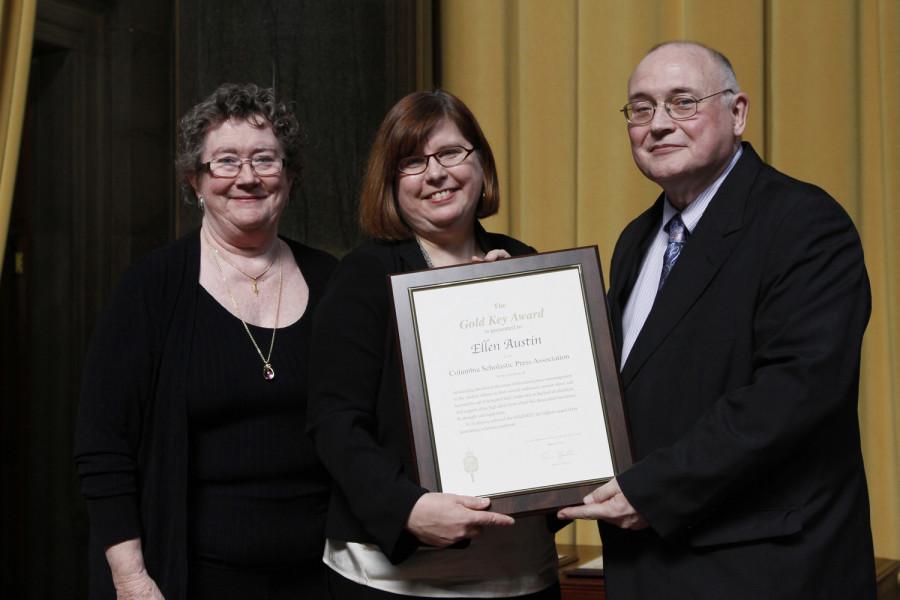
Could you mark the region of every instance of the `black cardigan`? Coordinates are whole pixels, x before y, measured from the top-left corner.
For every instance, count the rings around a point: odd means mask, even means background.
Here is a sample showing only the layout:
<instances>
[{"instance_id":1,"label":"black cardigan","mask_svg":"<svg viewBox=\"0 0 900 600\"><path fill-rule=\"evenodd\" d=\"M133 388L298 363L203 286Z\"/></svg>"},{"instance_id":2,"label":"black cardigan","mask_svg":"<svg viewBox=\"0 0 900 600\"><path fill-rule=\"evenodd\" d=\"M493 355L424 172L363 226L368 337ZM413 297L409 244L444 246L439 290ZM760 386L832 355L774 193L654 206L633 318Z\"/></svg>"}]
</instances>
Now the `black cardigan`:
<instances>
[{"instance_id":1,"label":"black cardigan","mask_svg":"<svg viewBox=\"0 0 900 600\"><path fill-rule=\"evenodd\" d=\"M104 552L109 545L140 536L147 570L168 600L186 599L188 549L187 542L188 437L186 387L196 307L199 292L200 242L197 231L143 258L124 275L98 325L87 356L75 436L75 460L90 519L89 561L92 599L116 598ZM307 311L310 315L336 262L331 255L286 239L310 289Z\"/></svg>"},{"instance_id":2,"label":"black cardigan","mask_svg":"<svg viewBox=\"0 0 900 600\"><path fill-rule=\"evenodd\" d=\"M396 242L369 242L347 255L337 267L314 320L312 342L316 350L310 358L310 391L308 409L308 425L321 459L335 481L326 526L326 537L338 540L376 544L395 565L410 556L418 546L418 540L404 527L415 502L427 491L416 484L398 352L395 345L387 276L391 274L426 269L427 265L415 240ZM505 249L513 256L536 252L533 248L505 235L485 233L478 225L477 236L482 250Z\"/></svg>"}]
</instances>

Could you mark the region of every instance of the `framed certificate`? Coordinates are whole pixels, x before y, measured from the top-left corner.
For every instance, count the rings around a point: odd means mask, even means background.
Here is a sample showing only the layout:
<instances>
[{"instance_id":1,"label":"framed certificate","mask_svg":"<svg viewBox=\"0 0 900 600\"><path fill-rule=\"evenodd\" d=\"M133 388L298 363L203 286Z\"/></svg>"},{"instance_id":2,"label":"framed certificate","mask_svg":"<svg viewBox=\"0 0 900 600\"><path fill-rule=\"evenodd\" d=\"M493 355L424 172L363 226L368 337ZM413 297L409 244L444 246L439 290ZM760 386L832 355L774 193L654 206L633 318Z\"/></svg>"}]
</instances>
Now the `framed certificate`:
<instances>
[{"instance_id":1,"label":"framed certificate","mask_svg":"<svg viewBox=\"0 0 900 600\"><path fill-rule=\"evenodd\" d=\"M598 252L595 246L395 275L390 280L419 483L428 490L492 498L492 510L512 514L536 513L582 502L582 497L632 463L632 456L612 342Z\"/></svg>"}]
</instances>

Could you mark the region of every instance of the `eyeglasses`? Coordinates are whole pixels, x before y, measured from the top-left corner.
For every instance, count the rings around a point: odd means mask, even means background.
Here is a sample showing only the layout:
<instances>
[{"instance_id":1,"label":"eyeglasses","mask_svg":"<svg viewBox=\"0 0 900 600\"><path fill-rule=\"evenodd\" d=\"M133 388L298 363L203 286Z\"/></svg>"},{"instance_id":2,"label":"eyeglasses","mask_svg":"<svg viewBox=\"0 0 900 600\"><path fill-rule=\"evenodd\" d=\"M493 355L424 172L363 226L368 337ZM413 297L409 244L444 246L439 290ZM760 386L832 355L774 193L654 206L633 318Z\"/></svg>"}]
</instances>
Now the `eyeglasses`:
<instances>
[{"instance_id":1,"label":"eyeglasses","mask_svg":"<svg viewBox=\"0 0 900 600\"><path fill-rule=\"evenodd\" d=\"M243 158L233 155L223 155L205 163L201 163L202 167L208 170L213 177L224 178L233 178L238 176L244 164L249 164L252 171L259 176L270 176L277 175L282 171L285 159L271 154L260 153L248 158Z\"/></svg>"},{"instance_id":2,"label":"eyeglasses","mask_svg":"<svg viewBox=\"0 0 900 600\"><path fill-rule=\"evenodd\" d=\"M460 146L450 146L431 154L406 157L400 160L397 167L400 172L407 175L414 175L424 173L428 166L429 159L433 157L442 167L452 167L461 164L474 150L474 148L467 148Z\"/></svg>"},{"instance_id":3,"label":"eyeglasses","mask_svg":"<svg viewBox=\"0 0 900 600\"><path fill-rule=\"evenodd\" d=\"M687 94L677 94L667 99L663 103L665 110L673 120L684 120L694 116L697 112L699 103L703 101L723 93L733 93L732 89L726 89L699 99ZM647 100L638 100L627 104L620 110L624 115L628 123L634 125L641 125L649 123L653 120L657 106L654 102Z\"/></svg>"}]
</instances>

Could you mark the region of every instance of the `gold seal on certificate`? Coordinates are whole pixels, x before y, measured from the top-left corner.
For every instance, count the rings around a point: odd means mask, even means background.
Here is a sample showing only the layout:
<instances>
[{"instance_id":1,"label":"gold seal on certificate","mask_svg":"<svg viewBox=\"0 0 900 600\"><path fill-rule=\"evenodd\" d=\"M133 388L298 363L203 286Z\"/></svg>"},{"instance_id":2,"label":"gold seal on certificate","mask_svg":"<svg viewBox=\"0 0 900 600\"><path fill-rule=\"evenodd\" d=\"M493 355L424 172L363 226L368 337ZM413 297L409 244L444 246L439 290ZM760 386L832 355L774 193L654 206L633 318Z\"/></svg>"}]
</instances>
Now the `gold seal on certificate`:
<instances>
[{"instance_id":1,"label":"gold seal on certificate","mask_svg":"<svg viewBox=\"0 0 900 600\"><path fill-rule=\"evenodd\" d=\"M469 474L473 483L475 482L475 472L477 472L479 464L476 456L469 450L463 458L463 467L465 472Z\"/></svg>"},{"instance_id":2,"label":"gold seal on certificate","mask_svg":"<svg viewBox=\"0 0 900 600\"><path fill-rule=\"evenodd\" d=\"M632 463L611 339L602 278L596 246L390 276L392 294L420 485L430 490L492 498L492 509L513 514L546 511L581 501L584 495Z\"/></svg>"}]
</instances>

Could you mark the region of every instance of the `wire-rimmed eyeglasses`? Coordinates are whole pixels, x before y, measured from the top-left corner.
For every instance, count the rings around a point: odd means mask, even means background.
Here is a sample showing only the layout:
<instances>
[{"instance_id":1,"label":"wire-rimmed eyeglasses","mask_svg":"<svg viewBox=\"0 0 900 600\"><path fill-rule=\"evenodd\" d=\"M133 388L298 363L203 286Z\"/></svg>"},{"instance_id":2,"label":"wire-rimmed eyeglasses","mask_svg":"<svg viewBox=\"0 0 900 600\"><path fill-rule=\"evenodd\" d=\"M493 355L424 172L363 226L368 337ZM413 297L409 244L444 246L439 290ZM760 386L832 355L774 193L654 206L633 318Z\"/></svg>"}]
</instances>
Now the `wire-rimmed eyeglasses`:
<instances>
[{"instance_id":1,"label":"wire-rimmed eyeglasses","mask_svg":"<svg viewBox=\"0 0 900 600\"><path fill-rule=\"evenodd\" d=\"M683 120L693 117L697 112L699 103L703 101L723 93L733 93L733 89L728 88L701 98L697 98L688 94L676 94L665 100L663 106L670 117L675 120ZM624 115L628 123L634 125L641 125L649 123L653 120L658 104L649 100L639 100L625 104L620 110Z\"/></svg>"},{"instance_id":2,"label":"wire-rimmed eyeglasses","mask_svg":"<svg viewBox=\"0 0 900 600\"><path fill-rule=\"evenodd\" d=\"M261 153L248 158L242 158L235 155L224 155L207 162L201 164L213 177L222 178L234 178L239 174L244 164L249 164L252 171L259 176L271 176L279 174L283 168L285 158L266 153Z\"/></svg>"}]
</instances>

